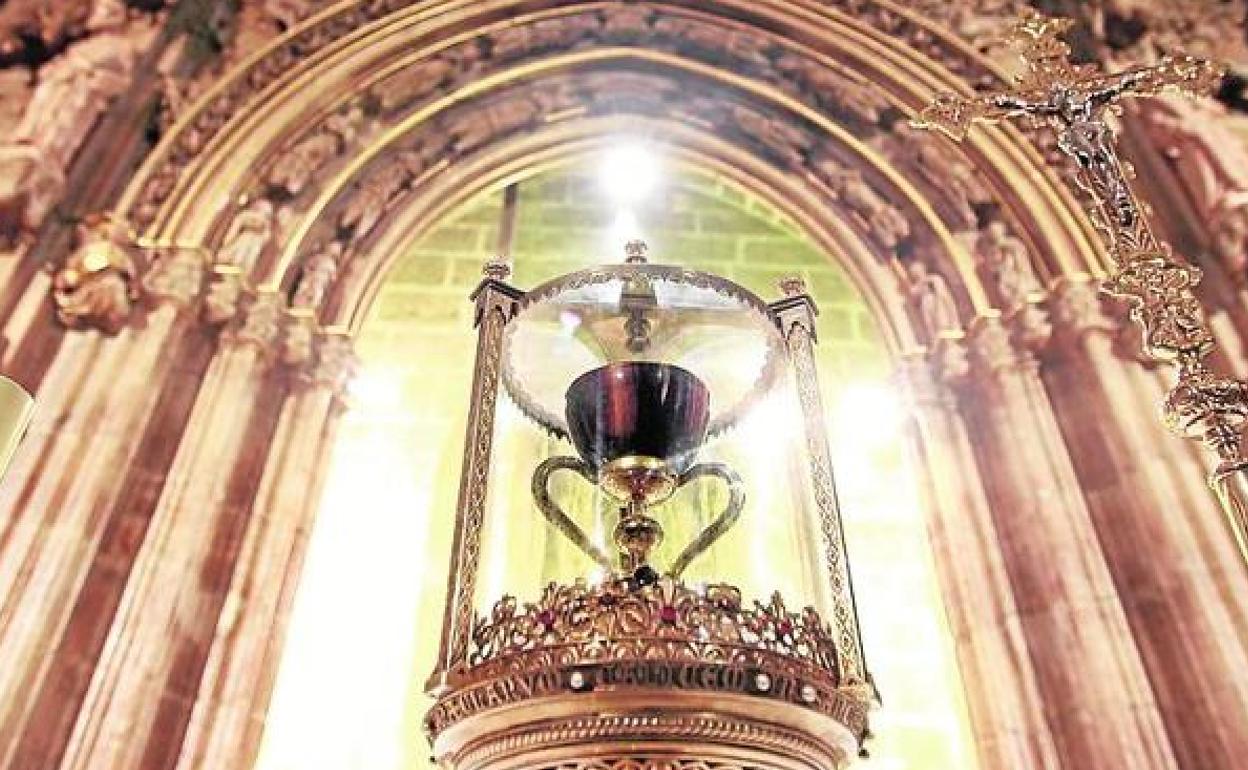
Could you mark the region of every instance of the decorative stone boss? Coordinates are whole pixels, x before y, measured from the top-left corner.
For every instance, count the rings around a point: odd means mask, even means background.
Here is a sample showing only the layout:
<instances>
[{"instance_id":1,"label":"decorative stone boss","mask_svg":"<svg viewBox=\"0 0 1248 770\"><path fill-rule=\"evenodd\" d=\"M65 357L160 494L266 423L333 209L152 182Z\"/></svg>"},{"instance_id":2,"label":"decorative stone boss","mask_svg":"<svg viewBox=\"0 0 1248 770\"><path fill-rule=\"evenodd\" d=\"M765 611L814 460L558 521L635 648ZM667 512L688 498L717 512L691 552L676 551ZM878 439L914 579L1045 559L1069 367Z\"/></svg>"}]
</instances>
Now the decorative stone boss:
<instances>
[{"instance_id":1,"label":"decorative stone boss","mask_svg":"<svg viewBox=\"0 0 1248 770\"><path fill-rule=\"evenodd\" d=\"M729 768L842 768L867 739L867 712L875 690L865 668L814 365L814 304L799 280L784 282L785 297L771 304L720 276L646 262L644 245L632 243L627 262L567 274L524 293L506 283L508 268L493 262L475 293L478 345L439 659L427 688L437 699L425 722L437 761L458 770L510 767L671 767L714 762Z\"/></svg>"}]
</instances>

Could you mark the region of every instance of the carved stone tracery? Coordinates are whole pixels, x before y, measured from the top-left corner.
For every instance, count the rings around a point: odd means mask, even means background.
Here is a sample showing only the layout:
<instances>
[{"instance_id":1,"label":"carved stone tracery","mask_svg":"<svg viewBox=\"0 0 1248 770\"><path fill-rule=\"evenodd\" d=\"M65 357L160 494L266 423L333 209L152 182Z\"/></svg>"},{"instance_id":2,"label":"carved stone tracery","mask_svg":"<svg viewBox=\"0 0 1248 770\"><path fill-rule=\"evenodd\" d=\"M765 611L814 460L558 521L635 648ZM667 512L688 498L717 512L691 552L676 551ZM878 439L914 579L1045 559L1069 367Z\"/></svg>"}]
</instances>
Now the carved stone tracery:
<instances>
[{"instance_id":1,"label":"carved stone tracery","mask_svg":"<svg viewBox=\"0 0 1248 770\"><path fill-rule=\"evenodd\" d=\"M541 34L530 33L528 48L502 48L508 57L541 55L549 50L565 51L581 39L628 44L639 28L648 26L674 42L705 39L706 44L680 49L686 54L713 54L721 64L724 57L731 58L779 87L804 89L807 98L819 99L825 108L830 95L843 94L846 114L866 117L885 108L866 84L833 78L816 83L820 70L792 56L782 59L784 70L770 66L768 57L759 53L767 48L738 30L726 37L704 21L658 15L654 16L628 5L609 6L601 15L587 15L533 23ZM144 224L151 221L163 197L171 192L181 168L220 128L228 115L239 109L256 93L293 64L292 47L275 47L267 58L252 64L249 71L232 78L229 88L209 103L197 105L197 116L170 149L165 162L153 171L153 182L136 203L135 221ZM321 17L317 26L303 29L296 43L299 57L313 54L318 47L329 45L354 26L373 20L380 8L368 4L344 10L342 16ZM440 62L428 70L429 80L447 88L456 76L479 75L475 42L434 58ZM855 14L871 19L874 11L889 19L893 29L904 37L931 40L927 33L908 19L895 17L869 3L855 3ZM958 59L960 52L937 45L941 57L957 64L956 71L970 71L981 65ZM503 63L503 57L497 55L488 62L489 67ZM801 82L789 76L799 70L807 76ZM394 103L407 101L399 96ZM415 75L410 82L419 83Z\"/></svg>"}]
</instances>

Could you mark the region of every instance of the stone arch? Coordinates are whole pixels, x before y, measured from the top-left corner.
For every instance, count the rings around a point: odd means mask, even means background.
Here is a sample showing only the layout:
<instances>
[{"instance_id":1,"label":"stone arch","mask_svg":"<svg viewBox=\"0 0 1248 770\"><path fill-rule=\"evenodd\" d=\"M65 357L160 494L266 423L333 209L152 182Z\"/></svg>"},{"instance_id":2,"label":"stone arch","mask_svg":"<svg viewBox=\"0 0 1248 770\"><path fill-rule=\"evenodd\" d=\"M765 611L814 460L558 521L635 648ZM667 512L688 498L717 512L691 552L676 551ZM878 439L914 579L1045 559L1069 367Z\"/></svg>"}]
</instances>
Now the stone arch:
<instances>
[{"instance_id":1,"label":"stone arch","mask_svg":"<svg viewBox=\"0 0 1248 770\"><path fill-rule=\"evenodd\" d=\"M840 241L837 253L866 297L895 296L898 279L879 267L922 250L951 286L966 326L994 303L976 273L965 244L954 237L948 194L916 180L914 170L892 162L874 144L938 91L996 78L986 63L939 29L885 2L865 5L853 17L835 8L814 17L780 3L707 5L672 2L544 4L505 14L450 3L464 14L436 24L427 9L370 3L335 7L309 20L246 61L181 119L135 178L117 206L158 240L218 243L239 200L265 193L263 175L352 101L398 102L399 108L370 116L367 136L310 172L309 191L290 203L288 238L251 281L255 286L289 286L297 277L299 260L334 237L326 220L335 214L335 203L368 184L368 171L385 165L422 133L445 140L428 154L478 168L478 179L462 179L453 189L478 188L498 171L469 157L515 141L517 132L534 148L547 136L579 136L611 96L588 82L605 68L630 70L661 85L704 88L706 104L736 104L729 113L704 120L650 98L607 113L619 124L645 119L675 122L685 144L722 165L729 154L754 168L738 180L776 201L804 201L804 222L824 245ZM941 144L948 157L982 170L993 205L1029 246L1036 273L1046 279L1097 271L1099 256L1072 196L1044 167L1039 154L1019 132L1004 129L985 133L962 147ZM402 245L383 235L390 223L418 219L426 192L438 188L437 170L425 169L372 235L391 253ZM846 169L882 207L864 216L818 178L820 162ZM873 301L897 354L925 341L904 318L904 309ZM537 116L538 105L517 105L542 82L566 90L555 115ZM872 238L881 211L901 220L907 235ZM339 306L325 322L350 325L348 287L331 292ZM876 256L845 256L846 227ZM506 112L527 109L531 115L508 127ZM367 270L385 270L385 259L370 253ZM263 113L248 113L247 106L261 96L268 106ZM708 154L711 133L732 140ZM914 48L897 48L887 36L904 36ZM613 131L609 121L599 120L595 130Z\"/></svg>"},{"instance_id":2,"label":"stone arch","mask_svg":"<svg viewBox=\"0 0 1248 770\"><path fill-rule=\"evenodd\" d=\"M447 200L552 162L625 125L673 127L675 150L723 172L787 210L847 271L872 302L918 408L914 424L934 542L952 605L986 767L1236 768L1243 690L1207 688L1210 681L1240 683L1248 653L1217 646L1222 627L1245 629L1244 582L1190 454L1121 402L1145 403L1159 396L1155 378L1121 369L1103 339L1117 324L1100 313L1087 275L1099 274L1103 258L1074 194L1043 164L1044 139L1009 128L985 130L960 147L932 141L982 175L1000 215L1026 244L1032 267L1049 285L1044 308L1070 345L1037 361L1034 346L1019 345L957 238L956 201L870 141L941 91L968 91L998 79L998 72L948 32L892 0L534 1L514 2L343 0L299 24L234 68L181 116L111 208L137 226L158 256L143 282L149 302L115 338L64 330L45 312L48 277L31 276L7 323L33 352L47 415L32 432L8 504L31 532L53 523L75 542L1 544L3 567L26 570L43 590L8 593L13 618L38 632L0 637L19 665L0 674L7 687L0 751L32 766L70 768L246 767L281 631L284 570L297 571L298 548L311 516L307 480L323 467L351 358L349 334L394 252L429 223ZM605 115L571 113L438 148L459 170L389 205L352 278L346 270L318 318L290 313L287 296L306 256L334 232L337 204L424 127L446 131L449 118L479 119L517 84L580 83L606 63L634 74L698 84L748 111L750 117L691 125L634 102ZM240 289L242 300L210 330L197 317L210 301L200 257L218 250L244 196L269 195L265 172L385 79L414 73L414 97L390 112L359 104L378 131L328 136L302 190L279 201L293 218ZM899 297L894 263L917 249L953 287L966 335L928 343ZM923 237L908 251L880 245L841 195L833 196L809 165L815 149L827 149ZM849 80L886 101L879 117L853 122L850 95L827 99ZM435 64L458 45L476 57ZM1204 560L1183 561L1195 541Z\"/></svg>"}]
</instances>

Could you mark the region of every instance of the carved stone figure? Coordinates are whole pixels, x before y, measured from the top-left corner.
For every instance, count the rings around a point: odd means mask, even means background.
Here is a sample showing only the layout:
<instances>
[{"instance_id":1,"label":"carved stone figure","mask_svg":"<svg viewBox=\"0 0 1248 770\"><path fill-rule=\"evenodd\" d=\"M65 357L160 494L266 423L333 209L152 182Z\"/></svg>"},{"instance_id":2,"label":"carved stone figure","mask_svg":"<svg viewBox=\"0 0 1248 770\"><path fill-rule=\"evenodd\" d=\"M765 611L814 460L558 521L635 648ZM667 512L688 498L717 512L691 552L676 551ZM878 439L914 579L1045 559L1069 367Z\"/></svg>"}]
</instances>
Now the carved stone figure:
<instances>
[{"instance_id":1,"label":"carved stone figure","mask_svg":"<svg viewBox=\"0 0 1248 770\"><path fill-rule=\"evenodd\" d=\"M953 2L946 0L911 0L910 4L915 10L944 25L976 47L982 50L999 43L1001 29L1032 9L1025 0L960 0Z\"/></svg>"},{"instance_id":2,"label":"carved stone figure","mask_svg":"<svg viewBox=\"0 0 1248 770\"><path fill-rule=\"evenodd\" d=\"M991 196L971 165L955 151L930 133L917 130L906 121L898 121L887 134L882 134L878 141L881 151L893 162L912 171L929 194L934 196L946 216L951 218L950 226L955 230L973 229L977 222L975 206L991 202Z\"/></svg>"},{"instance_id":3,"label":"carved stone figure","mask_svg":"<svg viewBox=\"0 0 1248 770\"><path fill-rule=\"evenodd\" d=\"M511 132L526 126L538 118L539 114L536 106L531 100L513 98L501 100L469 115L451 130L456 139L455 146L460 153L469 152L485 144L491 139Z\"/></svg>"},{"instance_id":4,"label":"carved stone figure","mask_svg":"<svg viewBox=\"0 0 1248 770\"><path fill-rule=\"evenodd\" d=\"M491 38L491 53L496 59L508 60L553 47L565 48L570 47L598 30L600 23L595 15L583 14L555 19L548 19L502 29Z\"/></svg>"},{"instance_id":5,"label":"carved stone figure","mask_svg":"<svg viewBox=\"0 0 1248 770\"><path fill-rule=\"evenodd\" d=\"M338 220L338 230L341 235L357 240L366 237L384 214L388 206L424 168L424 155L420 150L410 149L399 153L385 162L359 186L340 214Z\"/></svg>"},{"instance_id":6,"label":"carved stone figure","mask_svg":"<svg viewBox=\"0 0 1248 770\"><path fill-rule=\"evenodd\" d=\"M80 35L91 12L92 5L91 0L59 0L52 2L45 0L8 0L0 6L0 67L14 61L31 61L48 51L55 51L68 40Z\"/></svg>"},{"instance_id":7,"label":"carved stone figure","mask_svg":"<svg viewBox=\"0 0 1248 770\"><path fill-rule=\"evenodd\" d=\"M1142 124L1153 146L1167 158L1199 220L1207 225L1214 250L1232 272L1242 271L1248 258L1248 152L1243 140L1225 127L1226 109L1212 100L1187 101L1151 99L1139 101Z\"/></svg>"},{"instance_id":8,"label":"carved stone figure","mask_svg":"<svg viewBox=\"0 0 1248 770\"><path fill-rule=\"evenodd\" d=\"M9 136L20 121L31 94L32 73L28 68L19 66L0 68L0 92L3 96L0 100L0 136Z\"/></svg>"},{"instance_id":9,"label":"carved stone figure","mask_svg":"<svg viewBox=\"0 0 1248 770\"><path fill-rule=\"evenodd\" d=\"M774 117L768 117L750 108L734 105L730 110L730 114L738 129L764 146L788 165L794 167L800 167L804 161L804 153L809 150L812 144L812 138L806 132Z\"/></svg>"},{"instance_id":10,"label":"carved stone figure","mask_svg":"<svg viewBox=\"0 0 1248 770\"><path fill-rule=\"evenodd\" d=\"M220 267L236 268L242 275L247 275L256 264L273 236L275 213L273 203L266 198L260 197L253 200L234 217L223 241L222 247L218 250L214 264Z\"/></svg>"},{"instance_id":11,"label":"carved stone figure","mask_svg":"<svg viewBox=\"0 0 1248 770\"><path fill-rule=\"evenodd\" d=\"M760 66L769 66L766 50L767 42L760 36L731 31L720 26L709 24L699 20L675 15L659 15L652 26L656 32L724 57L733 59L740 63L748 63Z\"/></svg>"},{"instance_id":12,"label":"carved stone figure","mask_svg":"<svg viewBox=\"0 0 1248 770\"><path fill-rule=\"evenodd\" d=\"M309 136L301 140L279 158L269 173L267 182L293 197L298 195L305 189L315 173L347 148L359 132L364 116L359 106L353 106L347 112L334 114Z\"/></svg>"},{"instance_id":13,"label":"carved stone figure","mask_svg":"<svg viewBox=\"0 0 1248 770\"><path fill-rule=\"evenodd\" d=\"M602 34L609 39L631 40L644 33L649 27L654 11L649 6L626 4L614 4L604 8Z\"/></svg>"},{"instance_id":14,"label":"carved stone figure","mask_svg":"<svg viewBox=\"0 0 1248 770\"><path fill-rule=\"evenodd\" d=\"M902 213L892 206L869 185L858 170L842 168L834 159L826 158L818 164L817 170L823 175L837 197L879 245L886 249L892 249L910 235L909 222Z\"/></svg>"},{"instance_id":15,"label":"carved stone figure","mask_svg":"<svg viewBox=\"0 0 1248 770\"><path fill-rule=\"evenodd\" d=\"M803 83L806 91L824 105L841 111L865 123L876 124L890 105L879 89L809 58L786 52L778 58L775 65L776 69L787 77Z\"/></svg>"},{"instance_id":16,"label":"carved stone figure","mask_svg":"<svg viewBox=\"0 0 1248 770\"><path fill-rule=\"evenodd\" d=\"M1012 310L1028 303L1029 299L1042 288L1033 270L1024 244L1017 238L1010 234L1002 221L992 221L978 236L974 245L974 253L977 261L991 283L995 285L1005 308Z\"/></svg>"},{"instance_id":17,"label":"carved stone figure","mask_svg":"<svg viewBox=\"0 0 1248 770\"><path fill-rule=\"evenodd\" d=\"M381 112L390 112L403 105L412 103L428 96L438 90L457 66L446 56L436 56L404 68L375 86L373 91L379 102Z\"/></svg>"},{"instance_id":18,"label":"carved stone figure","mask_svg":"<svg viewBox=\"0 0 1248 770\"><path fill-rule=\"evenodd\" d=\"M29 143L39 147L48 159L65 167L110 100L128 87L136 58L149 36L126 34L126 6L119 0L98 0L87 23L88 37L72 45L60 56L40 68L36 89L14 136L15 141Z\"/></svg>"},{"instance_id":19,"label":"carved stone figure","mask_svg":"<svg viewBox=\"0 0 1248 770\"><path fill-rule=\"evenodd\" d=\"M338 271L339 263L343 250L343 244L338 241L333 241L306 258L293 294L292 308L314 310L319 308Z\"/></svg>"},{"instance_id":20,"label":"carved stone figure","mask_svg":"<svg viewBox=\"0 0 1248 770\"><path fill-rule=\"evenodd\" d=\"M129 319L134 301L138 299L137 268L131 252L133 248L133 235L123 223L107 217L93 217L82 223L77 230L78 245L53 280L53 295L59 321L72 328L97 328L109 334L117 334Z\"/></svg>"},{"instance_id":21,"label":"carved stone figure","mask_svg":"<svg viewBox=\"0 0 1248 770\"><path fill-rule=\"evenodd\" d=\"M921 322L931 338L959 333L961 326L955 302L944 278L937 273L929 271L924 263L916 258L906 264L906 272L909 282L908 292L910 300L916 311Z\"/></svg>"},{"instance_id":22,"label":"carved stone figure","mask_svg":"<svg viewBox=\"0 0 1248 770\"><path fill-rule=\"evenodd\" d=\"M85 26L89 36L69 46L61 55L40 67L38 82L8 145L0 153L0 229L10 239L20 230L36 230L61 194L66 169L111 101L129 87L136 59L154 34L154 28L138 25L128 29L126 6L119 0L97 0Z\"/></svg>"}]
</instances>

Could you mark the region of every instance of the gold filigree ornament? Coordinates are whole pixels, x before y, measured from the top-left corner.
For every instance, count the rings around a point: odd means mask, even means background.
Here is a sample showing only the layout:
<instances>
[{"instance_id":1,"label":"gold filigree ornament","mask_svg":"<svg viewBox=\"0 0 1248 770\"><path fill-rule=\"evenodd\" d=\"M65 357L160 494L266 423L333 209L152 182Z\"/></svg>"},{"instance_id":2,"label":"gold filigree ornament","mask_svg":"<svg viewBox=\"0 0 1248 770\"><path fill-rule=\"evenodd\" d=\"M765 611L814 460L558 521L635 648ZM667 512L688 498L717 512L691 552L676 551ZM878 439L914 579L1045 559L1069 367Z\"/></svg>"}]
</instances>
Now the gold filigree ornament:
<instances>
[{"instance_id":1,"label":"gold filigree ornament","mask_svg":"<svg viewBox=\"0 0 1248 770\"><path fill-rule=\"evenodd\" d=\"M835 633L813 608L791 612L777 592L767 604L744 605L739 589L725 583L694 587L671 577L644 584L631 577L598 583L549 584L538 601L524 604L507 595L495 604L489 615L475 618L468 661L448 672L448 689L427 715L425 725L437 752L442 737L460 746L457 727L496 714L520 715L524 706L573 719L608 712L626 714L639 702L652 715L656 690L662 690L663 717L679 719L686 712L715 717L724 699L743 707L788 714L787 720L826 722L832 741L822 749L831 767L840 766L856 743L866 738L871 687L839 680ZM735 730L752 729L750 721L730 708L718 720ZM631 740L646 740L646 731L626 731Z\"/></svg>"},{"instance_id":2,"label":"gold filigree ornament","mask_svg":"<svg viewBox=\"0 0 1248 770\"><path fill-rule=\"evenodd\" d=\"M1212 92L1226 71L1214 62L1182 55L1164 57L1159 63L1107 74L1070 62L1070 48L1060 37L1071 28L1071 20L1032 15L1017 23L1010 38L1024 66L1013 91L969 97L949 93L935 98L913 122L916 127L937 129L960 141L975 121L993 123L1019 116L1049 124L1057 133L1059 148L1076 162L1078 186L1092 199L1089 213L1101 232L1114 265L1101 290L1129 302L1131 317L1143 330L1145 352L1155 360L1176 364L1179 378L1163 405L1163 421L1177 435L1200 440L1219 460L1208 480L1225 512L1243 556L1248 561L1248 461L1243 448L1248 402L1248 384L1212 373L1204 362L1216 345L1194 291L1202 276L1199 269L1181 259L1156 237L1130 184L1129 168L1118 156L1108 118L1122 97L1179 94L1198 96Z\"/></svg>"}]
</instances>

